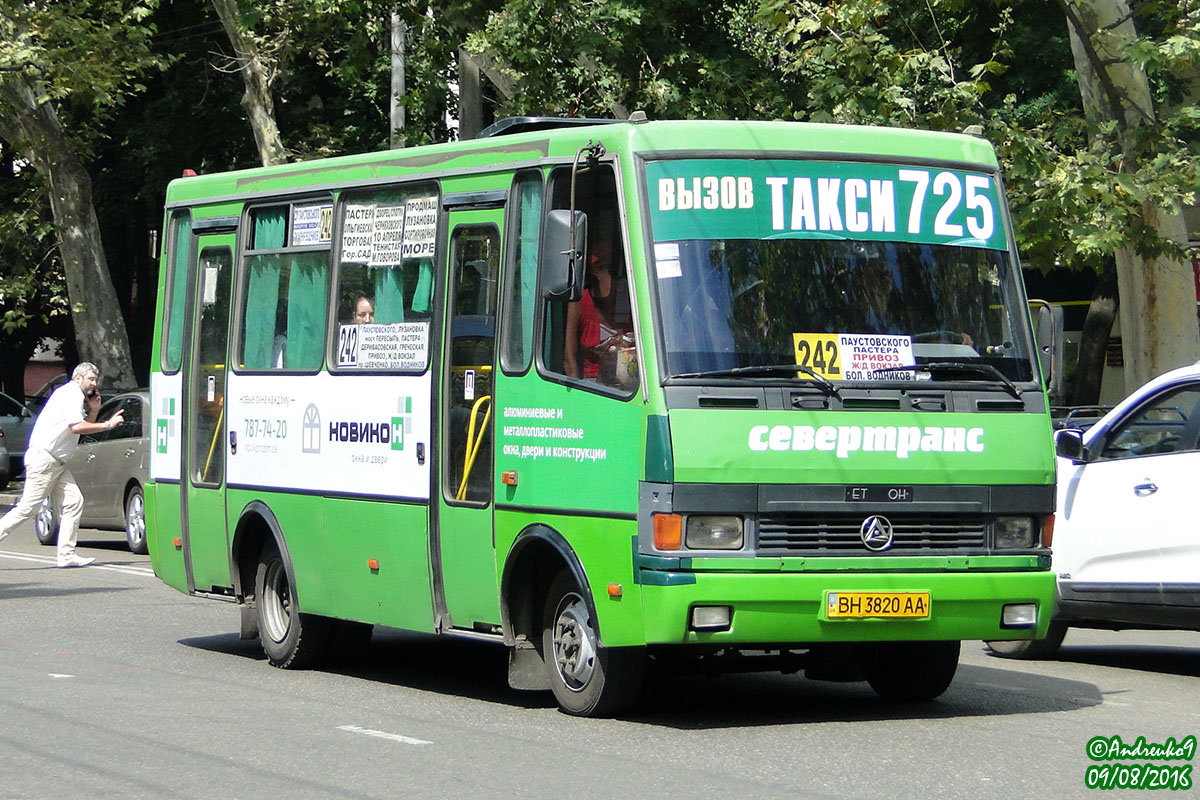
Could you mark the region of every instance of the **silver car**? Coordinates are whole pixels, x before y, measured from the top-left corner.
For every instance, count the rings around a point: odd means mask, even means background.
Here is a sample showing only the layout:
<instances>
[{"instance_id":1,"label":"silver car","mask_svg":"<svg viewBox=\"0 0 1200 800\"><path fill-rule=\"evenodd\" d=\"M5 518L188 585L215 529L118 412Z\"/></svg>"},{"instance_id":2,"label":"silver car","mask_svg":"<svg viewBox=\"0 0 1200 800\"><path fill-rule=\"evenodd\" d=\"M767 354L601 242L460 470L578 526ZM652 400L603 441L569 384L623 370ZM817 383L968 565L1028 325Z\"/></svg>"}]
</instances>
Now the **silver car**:
<instances>
[{"instance_id":1,"label":"silver car","mask_svg":"<svg viewBox=\"0 0 1200 800\"><path fill-rule=\"evenodd\" d=\"M10 460L8 453L4 431L0 428L0 490L7 488L10 478Z\"/></svg>"},{"instance_id":2,"label":"silver car","mask_svg":"<svg viewBox=\"0 0 1200 800\"><path fill-rule=\"evenodd\" d=\"M34 415L25 405L6 394L0 392L0 429L3 433L8 452L9 466L8 475L15 478L22 472L24 455L29 437L35 421Z\"/></svg>"},{"instance_id":3,"label":"silver car","mask_svg":"<svg viewBox=\"0 0 1200 800\"><path fill-rule=\"evenodd\" d=\"M68 466L85 497L81 526L125 531L130 550L141 555L147 552L144 513L144 485L148 477L150 416L148 392L136 391L115 396L102 404L97 419L106 420L119 409L124 411L124 423L108 431L81 436L77 450ZM60 510L47 497L35 518L37 539L46 546L56 544Z\"/></svg>"}]
</instances>

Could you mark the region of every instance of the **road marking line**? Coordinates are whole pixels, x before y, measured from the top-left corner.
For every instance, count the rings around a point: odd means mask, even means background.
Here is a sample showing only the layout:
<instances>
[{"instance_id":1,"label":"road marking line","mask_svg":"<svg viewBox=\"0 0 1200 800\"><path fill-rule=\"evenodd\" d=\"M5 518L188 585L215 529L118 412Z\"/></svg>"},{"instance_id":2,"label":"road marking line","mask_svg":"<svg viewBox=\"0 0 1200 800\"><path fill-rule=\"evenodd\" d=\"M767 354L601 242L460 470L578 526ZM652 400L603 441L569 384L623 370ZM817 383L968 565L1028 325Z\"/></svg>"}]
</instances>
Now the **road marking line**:
<instances>
[{"instance_id":1,"label":"road marking line","mask_svg":"<svg viewBox=\"0 0 1200 800\"><path fill-rule=\"evenodd\" d=\"M117 564L93 564L85 569L94 569L105 570L146 577L154 577L152 568L138 566ZM49 565L56 565L57 561L56 557L38 556L20 553L13 551L0 551L0 557Z\"/></svg>"},{"instance_id":2,"label":"road marking line","mask_svg":"<svg viewBox=\"0 0 1200 800\"><path fill-rule=\"evenodd\" d=\"M359 734L380 738L407 744L418 745L432 744L432 742L387 732L363 728L351 725L338 726L337 729Z\"/></svg>"},{"instance_id":3,"label":"road marking line","mask_svg":"<svg viewBox=\"0 0 1200 800\"><path fill-rule=\"evenodd\" d=\"M62 674L50 673L49 677L57 679L70 678L75 678L75 675L67 674Z\"/></svg>"}]
</instances>

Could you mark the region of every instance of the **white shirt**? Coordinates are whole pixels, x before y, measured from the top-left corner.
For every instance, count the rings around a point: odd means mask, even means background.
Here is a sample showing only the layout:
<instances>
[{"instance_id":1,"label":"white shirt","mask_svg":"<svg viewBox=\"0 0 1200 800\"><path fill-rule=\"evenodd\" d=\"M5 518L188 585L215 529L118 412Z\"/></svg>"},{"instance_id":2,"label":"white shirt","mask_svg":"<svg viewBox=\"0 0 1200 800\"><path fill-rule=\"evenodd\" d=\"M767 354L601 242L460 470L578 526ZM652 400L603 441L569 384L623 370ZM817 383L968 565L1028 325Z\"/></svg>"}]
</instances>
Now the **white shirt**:
<instances>
[{"instance_id":1,"label":"white shirt","mask_svg":"<svg viewBox=\"0 0 1200 800\"><path fill-rule=\"evenodd\" d=\"M42 450L47 451L61 462L68 460L77 447L79 435L70 431L70 426L86 420L84 393L79 384L72 380L57 389L51 394L36 421L28 442L28 451Z\"/></svg>"}]
</instances>

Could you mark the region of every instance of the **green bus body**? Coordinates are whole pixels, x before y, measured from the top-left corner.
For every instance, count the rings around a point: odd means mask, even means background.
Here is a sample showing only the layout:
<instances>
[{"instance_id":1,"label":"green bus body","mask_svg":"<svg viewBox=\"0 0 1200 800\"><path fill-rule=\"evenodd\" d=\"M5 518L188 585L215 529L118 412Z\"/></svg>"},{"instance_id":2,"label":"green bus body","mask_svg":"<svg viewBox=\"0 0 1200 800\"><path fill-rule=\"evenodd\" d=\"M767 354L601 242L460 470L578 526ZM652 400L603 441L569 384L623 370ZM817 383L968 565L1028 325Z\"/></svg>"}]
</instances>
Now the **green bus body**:
<instances>
[{"instance_id":1,"label":"green bus body","mask_svg":"<svg viewBox=\"0 0 1200 800\"><path fill-rule=\"evenodd\" d=\"M1049 421L994 150L976 136L796 123L663 121L536 129L477 140L175 180L168 195L151 383L155 431L145 517L154 572L179 591L262 607L264 585L292 593L291 623L327 633L348 621L493 640L513 647L511 682L520 689L549 686L527 667L552 661L542 646L557 575L573 581L602 659L626 653L813 650L842 643L1028 639L1046 635L1054 587L1041 525L1053 512L1054 465ZM548 290L556 269L613 309L620 334L573 360L565 340L581 294ZM850 591L919 605L911 615L830 613ZM573 266L546 245L554 214L569 221L582 215ZM889 309L861 317L871 270L882 266L894 279ZM359 294L372 297L374 322L347 321ZM925 318L958 327L932 345L921 331ZM568 711L599 714L618 706L594 697ZM886 547L867 546L873 528L887 531ZM278 553L282 582L271 584L270 553ZM600 263L602 235L620 255ZM1006 605L1034 611L1005 623Z\"/></svg>"}]
</instances>

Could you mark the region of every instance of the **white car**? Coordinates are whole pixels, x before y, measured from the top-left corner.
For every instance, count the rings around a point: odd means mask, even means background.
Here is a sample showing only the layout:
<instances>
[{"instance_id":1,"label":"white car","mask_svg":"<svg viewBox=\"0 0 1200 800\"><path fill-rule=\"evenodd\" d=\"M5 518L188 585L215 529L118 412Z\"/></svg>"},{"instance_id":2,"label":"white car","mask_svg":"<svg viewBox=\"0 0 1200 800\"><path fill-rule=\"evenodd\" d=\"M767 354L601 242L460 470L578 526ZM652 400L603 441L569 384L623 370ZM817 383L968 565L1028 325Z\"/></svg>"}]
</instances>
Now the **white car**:
<instances>
[{"instance_id":1,"label":"white car","mask_svg":"<svg viewBox=\"0 0 1200 800\"><path fill-rule=\"evenodd\" d=\"M1052 564L1057 577L1057 601L1048 638L1039 641L988 643L996 654L1032 658L1049 656L1058 648L1069 626L1111 629L1160 628L1200 630L1200 528L1193 517L1200 476L1200 363L1168 372L1141 387L1084 432L1069 429L1057 431L1057 506L1052 545Z\"/></svg>"}]
</instances>

